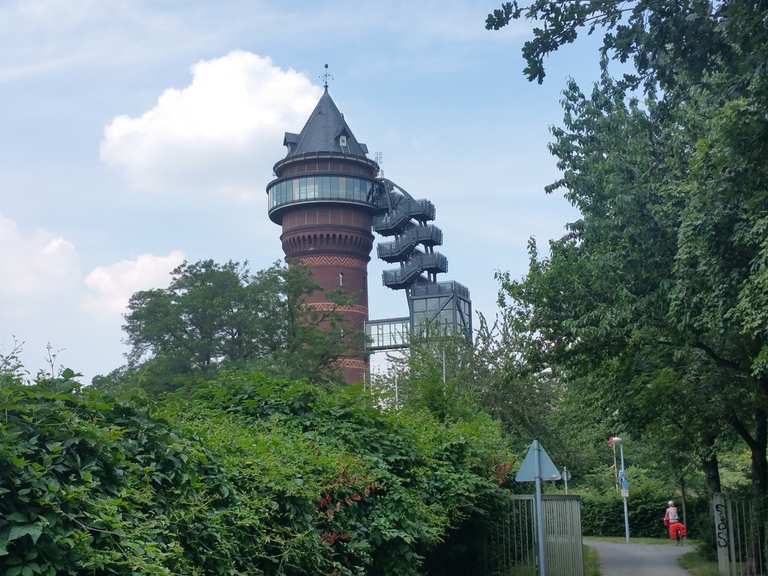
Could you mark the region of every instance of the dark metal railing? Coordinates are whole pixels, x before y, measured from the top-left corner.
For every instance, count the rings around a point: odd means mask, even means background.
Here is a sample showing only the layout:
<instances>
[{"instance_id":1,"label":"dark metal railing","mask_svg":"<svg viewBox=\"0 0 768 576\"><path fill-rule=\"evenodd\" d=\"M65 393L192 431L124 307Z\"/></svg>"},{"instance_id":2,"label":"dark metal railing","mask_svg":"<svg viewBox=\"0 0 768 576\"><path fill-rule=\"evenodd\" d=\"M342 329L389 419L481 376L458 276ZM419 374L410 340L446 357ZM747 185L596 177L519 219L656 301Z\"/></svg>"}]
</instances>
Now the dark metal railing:
<instances>
[{"instance_id":1,"label":"dark metal railing","mask_svg":"<svg viewBox=\"0 0 768 576\"><path fill-rule=\"evenodd\" d=\"M405 229L403 233L394 241L378 244L377 249L378 257L387 262L394 262L406 259L419 244L430 247L442 244L442 231L434 225L420 226L415 225Z\"/></svg>"},{"instance_id":2,"label":"dark metal railing","mask_svg":"<svg viewBox=\"0 0 768 576\"><path fill-rule=\"evenodd\" d=\"M413 256L407 261L402 264L400 269L392 270L385 270L382 277L384 285L390 288L397 289L405 288L413 281L415 277L425 272L435 273L446 273L448 266L448 261L446 257L439 253L426 254L420 253Z\"/></svg>"},{"instance_id":3,"label":"dark metal railing","mask_svg":"<svg viewBox=\"0 0 768 576\"><path fill-rule=\"evenodd\" d=\"M407 226L411 219L423 222L434 220L436 211L433 203L426 199L416 200L403 197L397 205L390 211L382 215L374 216L373 223L374 230L380 234L387 236L401 232Z\"/></svg>"}]
</instances>

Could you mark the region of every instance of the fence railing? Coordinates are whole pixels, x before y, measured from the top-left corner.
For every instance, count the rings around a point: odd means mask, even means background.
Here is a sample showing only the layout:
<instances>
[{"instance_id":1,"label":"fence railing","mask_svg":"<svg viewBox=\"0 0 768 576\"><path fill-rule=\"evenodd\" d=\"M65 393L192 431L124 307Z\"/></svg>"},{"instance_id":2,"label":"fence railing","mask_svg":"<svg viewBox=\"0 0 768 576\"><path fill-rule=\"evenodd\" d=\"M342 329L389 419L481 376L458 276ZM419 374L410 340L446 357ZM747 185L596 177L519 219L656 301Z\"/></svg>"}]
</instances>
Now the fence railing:
<instances>
[{"instance_id":1,"label":"fence railing","mask_svg":"<svg viewBox=\"0 0 768 576\"><path fill-rule=\"evenodd\" d=\"M490 576L536 576L538 564L537 559L537 539L535 503L533 495L516 495L511 497L505 508L500 513L489 534L485 575ZM580 510L581 502L579 497L571 496L553 496L543 495L543 503L545 550L548 576L583 576L582 536Z\"/></svg>"},{"instance_id":2,"label":"fence railing","mask_svg":"<svg viewBox=\"0 0 768 576\"><path fill-rule=\"evenodd\" d=\"M768 519L758 511L754 503L750 500L734 498L723 494L715 494L712 500L712 506L718 562L719 576L768 576Z\"/></svg>"},{"instance_id":3,"label":"fence railing","mask_svg":"<svg viewBox=\"0 0 768 576\"><path fill-rule=\"evenodd\" d=\"M543 500L545 547L547 573L553 576L566 575L581 576L583 572L583 557L581 517L581 502L578 497L566 496L544 495Z\"/></svg>"}]
</instances>

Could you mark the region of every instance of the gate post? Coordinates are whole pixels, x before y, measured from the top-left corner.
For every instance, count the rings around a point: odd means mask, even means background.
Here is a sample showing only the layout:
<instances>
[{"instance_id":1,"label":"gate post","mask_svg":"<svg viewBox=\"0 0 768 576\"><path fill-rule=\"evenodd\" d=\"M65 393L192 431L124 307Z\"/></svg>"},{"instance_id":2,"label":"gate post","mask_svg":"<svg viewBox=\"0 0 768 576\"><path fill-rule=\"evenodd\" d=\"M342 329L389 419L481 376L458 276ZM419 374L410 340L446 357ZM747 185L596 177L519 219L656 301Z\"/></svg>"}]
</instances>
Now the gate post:
<instances>
[{"instance_id":1,"label":"gate post","mask_svg":"<svg viewBox=\"0 0 768 576\"><path fill-rule=\"evenodd\" d=\"M731 576L730 550L732 547L732 529L730 525L730 518L726 501L724 495L720 493L715 493L712 498L712 507L715 535L715 542L717 551L718 569L719 576Z\"/></svg>"}]
</instances>

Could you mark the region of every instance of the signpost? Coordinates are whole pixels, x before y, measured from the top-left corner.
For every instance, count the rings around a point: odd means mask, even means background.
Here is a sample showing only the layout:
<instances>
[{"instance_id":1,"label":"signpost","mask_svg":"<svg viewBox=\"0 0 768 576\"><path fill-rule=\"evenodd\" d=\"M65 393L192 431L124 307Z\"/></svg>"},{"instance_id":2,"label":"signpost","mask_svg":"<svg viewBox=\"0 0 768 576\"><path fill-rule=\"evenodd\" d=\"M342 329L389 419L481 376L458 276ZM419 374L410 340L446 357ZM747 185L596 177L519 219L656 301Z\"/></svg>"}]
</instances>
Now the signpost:
<instances>
[{"instance_id":1,"label":"signpost","mask_svg":"<svg viewBox=\"0 0 768 576\"><path fill-rule=\"evenodd\" d=\"M561 475L564 482L565 494L567 497L568 493L568 483L571 478L571 473L566 469L568 468L564 467Z\"/></svg>"},{"instance_id":2,"label":"signpost","mask_svg":"<svg viewBox=\"0 0 768 576\"><path fill-rule=\"evenodd\" d=\"M627 502L629 495L629 486L626 474L624 459L623 444L623 440L619 437L611 436L608 441L609 445L615 450L615 446L618 445L620 450L620 461L621 467L618 473L619 482L621 490L621 494L623 501L625 532L625 539L627 543L629 543L630 537L630 533L628 515L628 506Z\"/></svg>"},{"instance_id":3,"label":"signpost","mask_svg":"<svg viewBox=\"0 0 768 576\"><path fill-rule=\"evenodd\" d=\"M546 576L546 569L544 533L544 523L542 503L542 480L560 480L562 476L538 440L534 440L529 449L516 475L516 481L521 482L535 481L535 501L539 566L539 576Z\"/></svg>"}]
</instances>

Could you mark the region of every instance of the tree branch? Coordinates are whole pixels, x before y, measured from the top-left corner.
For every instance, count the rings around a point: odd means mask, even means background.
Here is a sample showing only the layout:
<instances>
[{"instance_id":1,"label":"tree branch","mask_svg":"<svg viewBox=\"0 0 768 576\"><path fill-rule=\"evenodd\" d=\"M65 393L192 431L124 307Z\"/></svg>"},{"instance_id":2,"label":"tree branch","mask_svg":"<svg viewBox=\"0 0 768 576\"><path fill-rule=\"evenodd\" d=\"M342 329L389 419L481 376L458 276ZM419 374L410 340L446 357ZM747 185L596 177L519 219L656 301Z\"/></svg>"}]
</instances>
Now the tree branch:
<instances>
[{"instance_id":1,"label":"tree branch","mask_svg":"<svg viewBox=\"0 0 768 576\"><path fill-rule=\"evenodd\" d=\"M744 424L735 414L731 412L726 419L751 449L755 449L757 446L757 441L749 432Z\"/></svg>"},{"instance_id":2,"label":"tree branch","mask_svg":"<svg viewBox=\"0 0 768 576\"><path fill-rule=\"evenodd\" d=\"M738 371L743 371L742 365L721 356L712 348L706 344L698 340L693 343L694 347L702 351L719 366L732 369Z\"/></svg>"}]
</instances>

